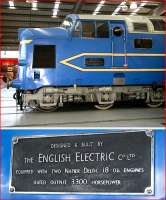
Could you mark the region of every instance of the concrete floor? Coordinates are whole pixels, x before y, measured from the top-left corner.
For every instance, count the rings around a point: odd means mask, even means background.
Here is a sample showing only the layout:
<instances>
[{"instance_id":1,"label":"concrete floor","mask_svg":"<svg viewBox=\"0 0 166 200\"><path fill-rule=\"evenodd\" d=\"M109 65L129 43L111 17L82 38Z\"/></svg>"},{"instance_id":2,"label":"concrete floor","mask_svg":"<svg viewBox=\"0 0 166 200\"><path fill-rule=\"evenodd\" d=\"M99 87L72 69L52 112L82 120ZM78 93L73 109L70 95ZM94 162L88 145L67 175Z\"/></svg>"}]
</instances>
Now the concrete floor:
<instances>
[{"instance_id":1,"label":"concrete floor","mask_svg":"<svg viewBox=\"0 0 166 200\"><path fill-rule=\"evenodd\" d=\"M30 110L24 111L25 112L16 109L15 101L12 99L13 93L16 91L12 89L7 90L4 87L1 91L1 97L2 101L1 105L2 127L6 128L9 127L29 127L27 128L34 127L86 127L120 127L164 127L164 108L149 108L144 105L136 103L120 104L115 105L115 107L109 110L105 111L101 111L96 109L91 105L87 105L83 104L84 105L71 104L60 109L60 110L50 113L44 113Z\"/></svg>"}]
</instances>

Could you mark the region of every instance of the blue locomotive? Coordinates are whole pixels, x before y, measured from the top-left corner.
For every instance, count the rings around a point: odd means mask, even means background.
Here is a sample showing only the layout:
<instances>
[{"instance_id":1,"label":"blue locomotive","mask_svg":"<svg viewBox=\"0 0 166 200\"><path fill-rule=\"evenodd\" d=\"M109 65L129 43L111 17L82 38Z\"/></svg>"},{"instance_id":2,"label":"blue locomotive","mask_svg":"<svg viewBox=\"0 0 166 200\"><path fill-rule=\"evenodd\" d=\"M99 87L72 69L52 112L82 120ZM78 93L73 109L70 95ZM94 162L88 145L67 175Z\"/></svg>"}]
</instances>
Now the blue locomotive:
<instances>
[{"instance_id":1,"label":"blue locomotive","mask_svg":"<svg viewBox=\"0 0 166 200\"><path fill-rule=\"evenodd\" d=\"M67 102L93 102L98 109L107 109L113 106L114 102L133 99L143 99L149 107L157 107L163 104L164 99L163 95L164 79L164 19L160 17L130 16L88 15L81 15L71 14L66 17L61 27L45 28L31 28L19 30L19 38L20 42L19 53L19 62L17 79L9 83L9 86L16 88L16 100L22 110L26 107L37 108L46 111L58 108Z\"/></svg>"}]
</instances>

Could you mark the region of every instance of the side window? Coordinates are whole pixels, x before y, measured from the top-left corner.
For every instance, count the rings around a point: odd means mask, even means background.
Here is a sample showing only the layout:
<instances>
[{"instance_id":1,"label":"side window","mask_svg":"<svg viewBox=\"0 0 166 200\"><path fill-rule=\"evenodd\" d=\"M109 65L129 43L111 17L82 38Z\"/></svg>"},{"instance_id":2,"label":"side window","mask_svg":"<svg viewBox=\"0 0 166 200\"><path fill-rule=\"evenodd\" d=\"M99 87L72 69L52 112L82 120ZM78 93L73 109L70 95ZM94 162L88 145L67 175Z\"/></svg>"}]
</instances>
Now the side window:
<instances>
[{"instance_id":1,"label":"side window","mask_svg":"<svg viewBox=\"0 0 166 200\"><path fill-rule=\"evenodd\" d=\"M141 48L147 49L152 48L152 39L135 39L134 42L134 47L136 48L140 48L143 49Z\"/></svg>"},{"instance_id":2,"label":"side window","mask_svg":"<svg viewBox=\"0 0 166 200\"><path fill-rule=\"evenodd\" d=\"M104 58L87 58L86 57L85 62L86 67L101 66L104 66Z\"/></svg>"},{"instance_id":3,"label":"side window","mask_svg":"<svg viewBox=\"0 0 166 200\"><path fill-rule=\"evenodd\" d=\"M109 38L109 30L108 23L106 22L96 22L97 36L99 38Z\"/></svg>"},{"instance_id":4,"label":"side window","mask_svg":"<svg viewBox=\"0 0 166 200\"><path fill-rule=\"evenodd\" d=\"M95 36L95 24L92 22L82 22L82 37L90 38L94 38Z\"/></svg>"},{"instance_id":5,"label":"side window","mask_svg":"<svg viewBox=\"0 0 166 200\"><path fill-rule=\"evenodd\" d=\"M81 37L81 22L79 21L78 20L74 28L73 33L73 37Z\"/></svg>"},{"instance_id":6,"label":"side window","mask_svg":"<svg viewBox=\"0 0 166 200\"><path fill-rule=\"evenodd\" d=\"M145 23L133 23L133 25L134 31L143 32L148 32L148 25Z\"/></svg>"},{"instance_id":7,"label":"side window","mask_svg":"<svg viewBox=\"0 0 166 200\"><path fill-rule=\"evenodd\" d=\"M36 68L54 68L55 66L55 54L56 56L55 48L57 48L53 45L34 45L33 56L33 66L31 67Z\"/></svg>"},{"instance_id":8,"label":"side window","mask_svg":"<svg viewBox=\"0 0 166 200\"><path fill-rule=\"evenodd\" d=\"M164 21L159 19L150 19L150 20L152 23L154 27L154 30L157 31L164 31Z\"/></svg>"}]
</instances>

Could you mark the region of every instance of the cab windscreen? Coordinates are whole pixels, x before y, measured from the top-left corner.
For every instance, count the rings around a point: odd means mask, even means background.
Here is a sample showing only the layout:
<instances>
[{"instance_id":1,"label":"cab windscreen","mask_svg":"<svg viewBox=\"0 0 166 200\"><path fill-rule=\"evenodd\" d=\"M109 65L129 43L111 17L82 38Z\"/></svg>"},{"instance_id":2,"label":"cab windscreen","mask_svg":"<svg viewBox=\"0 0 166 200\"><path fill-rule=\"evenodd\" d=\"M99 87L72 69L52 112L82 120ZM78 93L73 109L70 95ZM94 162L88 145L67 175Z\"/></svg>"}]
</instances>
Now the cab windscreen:
<instances>
[{"instance_id":1,"label":"cab windscreen","mask_svg":"<svg viewBox=\"0 0 166 200\"><path fill-rule=\"evenodd\" d=\"M33 68L54 68L55 66L55 57L56 51L55 53L56 48L55 45L34 45L33 56Z\"/></svg>"}]
</instances>

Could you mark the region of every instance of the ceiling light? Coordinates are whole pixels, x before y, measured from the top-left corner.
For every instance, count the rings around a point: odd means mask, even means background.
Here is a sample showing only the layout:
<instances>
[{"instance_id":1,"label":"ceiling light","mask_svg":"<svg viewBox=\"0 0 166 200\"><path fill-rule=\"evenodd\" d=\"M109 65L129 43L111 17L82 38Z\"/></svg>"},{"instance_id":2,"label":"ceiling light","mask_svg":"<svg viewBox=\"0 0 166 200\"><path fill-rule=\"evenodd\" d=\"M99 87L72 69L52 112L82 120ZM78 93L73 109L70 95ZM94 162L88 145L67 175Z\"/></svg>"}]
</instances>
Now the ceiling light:
<instances>
[{"instance_id":1,"label":"ceiling light","mask_svg":"<svg viewBox=\"0 0 166 200\"><path fill-rule=\"evenodd\" d=\"M9 8L12 9L16 9L14 5L14 1L9 1Z\"/></svg>"},{"instance_id":2,"label":"ceiling light","mask_svg":"<svg viewBox=\"0 0 166 200\"><path fill-rule=\"evenodd\" d=\"M121 7L120 7L116 8L116 10L111 14L114 15L115 15L120 11Z\"/></svg>"},{"instance_id":3,"label":"ceiling light","mask_svg":"<svg viewBox=\"0 0 166 200\"><path fill-rule=\"evenodd\" d=\"M99 3L102 4L106 3L105 2L105 0L103 0Z\"/></svg>"},{"instance_id":4,"label":"ceiling light","mask_svg":"<svg viewBox=\"0 0 166 200\"><path fill-rule=\"evenodd\" d=\"M37 1L33 1L32 4L32 10L38 10L37 7Z\"/></svg>"},{"instance_id":5,"label":"ceiling light","mask_svg":"<svg viewBox=\"0 0 166 200\"><path fill-rule=\"evenodd\" d=\"M54 4L53 13L52 17L54 18L57 17L57 14L59 10L60 2L61 1L56 1Z\"/></svg>"},{"instance_id":6,"label":"ceiling light","mask_svg":"<svg viewBox=\"0 0 166 200\"><path fill-rule=\"evenodd\" d=\"M124 5L120 8L122 8L122 12L123 10L124 12L128 10L128 6L126 5Z\"/></svg>"},{"instance_id":7,"label":"ceiling light","mask_svg":"<svg viewBox=\"0 0 166 200\"><path fill-rule=\"evenodd\" d=\"M96 15L100 13L98 12L93 12L92 16L93 15Z\"/></svg>"},{"instance_id":8,"label":"ceiling light","mask_svg":"<svg viewBox=\"0 0 166 200\"><path fill-rule=\"evenodd\" d=\"M53 14L52 17L54 18L58 17L57 16L58 11L56 9L54 12L53 10Z\"/></svg>"},{"instance_id":9,"label":"ceiling light","mask_svg":"<svg viewBox=\"0 0 166 200\"><path fill-rule=\"evenodd\" d=\"M55 2L54 7L54 9L59 9L60 2Z\"/></svg>"},{"instance_id":10,"label":"ceiling light","mask_svg":"<svg viewBox=\"0 0 166 200\"><path fill-rule=\"evenodd\" d=\"M102 6L99 4L96 8L94 12L98 12L101 8Z\"/></svg>"},{"instance_id":11,"label":"ceiling light","mask_svg":"<svg viewBox=\"0 0 166 200\"><path fill-rule=\"evenodd\" d=\"M141 2L140 7L143 7L148 3L146 2L143 3L142 4Z\"/></svg>"},{"instance_id":12,"label":"ceiling light","mask_svg":"<svg viewBox=\"0 0 166 200\"><path fill-rule=\"evenodd\" d=\"M105 2L105 0L104 0L100 1L100 2L97 6L92 15L97 15L102 7L104 6Z\"/></svg>"},{"instance_id":13,"label":"ceiling light","mask_svg":"<svg viewBox=\"0 0 166 200\"><path fill-rule=\"evenodd\" d=\"M131 2L130 7L130 9L134 10L132 9L137 9L137 3L135 2Z\"/></svg>"},{"instance_id":14,"label":"ceiling light","mask_svg":"<svg viewBox=\"0 0 166 200\"><path fill-rule=\"evenodd\" d=\"M121 9L122 8L126 5L126 1L124 1L120 4L119 5L114 11L112 14L113 15L119 14L118 13Z\"/></svg>"},{"instance_id":15,"label":"ceiling light","mask_svg":"<svg viewBox=\"0 0 166 200\"><path fill-rule=\"evenodd\" d=\"M139 7L136 8L138 9L136 9L130 14L131 16L136 15L137 12L148 3L146 2L142 3L141 3Z\"/></svg>"}]
</instances>

